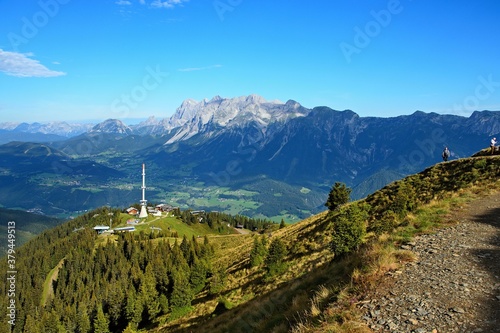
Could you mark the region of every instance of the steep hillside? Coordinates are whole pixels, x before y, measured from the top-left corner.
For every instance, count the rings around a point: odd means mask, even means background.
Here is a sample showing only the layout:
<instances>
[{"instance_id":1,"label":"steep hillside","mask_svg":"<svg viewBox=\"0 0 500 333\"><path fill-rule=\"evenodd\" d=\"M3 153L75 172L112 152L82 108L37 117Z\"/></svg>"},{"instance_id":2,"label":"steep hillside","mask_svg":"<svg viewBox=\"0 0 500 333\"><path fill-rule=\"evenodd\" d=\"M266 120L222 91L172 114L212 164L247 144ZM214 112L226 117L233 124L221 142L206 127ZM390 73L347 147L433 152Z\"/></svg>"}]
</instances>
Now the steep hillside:
<instances>
[{"instance_id":1,"label":"steep hillside","mask_svg":"<svg viewBox=\"0 0 500 333\"><path fill-rule=\"evenodd\" d=\"M285 242L287 251L285 272L271 278L267 275L265 265L250 268L249 260L253 239L246 239L236 248L226 251L220 260L226 262L228 276L226 291L221 293L217 299L199 295L203 301L198 314L192 316L187 322L183 320L165 326L164 332L289 332L305 332L309 330L327 332L345 325L346 331L351 332L349 325L358 326L358 331L362 331L355 319L356 314L351 307L363 291L375 285L380 277L389 271L397 269L401 263L413 260L413 255L404 249L396 250L393 245L410 241L413 235L431 230L439 224L443 215L457 202L463 202L477 193L492 188L500 189L497 178L500 174L500 158L496 156L487 158L471 158L438 164L422 172L393 183L363 200L353 203L337 212L321 214L267 235L269 244L275 239ZM365 225L367 232L363 238L363 245L355 253L336 259L331 249L335 241L336 225L347 215L352 222L357 213L348 207L354 206L369 213Z\"/></svg>"}]
</instances>

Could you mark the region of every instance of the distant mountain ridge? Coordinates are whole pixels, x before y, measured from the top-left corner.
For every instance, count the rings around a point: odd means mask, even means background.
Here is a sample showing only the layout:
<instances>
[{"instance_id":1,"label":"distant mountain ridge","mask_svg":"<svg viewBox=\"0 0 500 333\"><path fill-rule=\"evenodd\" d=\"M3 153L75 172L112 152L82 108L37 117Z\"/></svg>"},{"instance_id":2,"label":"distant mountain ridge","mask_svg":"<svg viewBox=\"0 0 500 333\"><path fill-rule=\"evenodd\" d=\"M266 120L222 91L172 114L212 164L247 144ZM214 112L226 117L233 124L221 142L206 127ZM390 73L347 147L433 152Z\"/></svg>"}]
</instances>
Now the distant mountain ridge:
<instances>
[{"instance_id":1,"label":"distant mountain ridge","mask_svg":"<svg viewBox=\"0 0 500 333\"><path fill-rule=\"evenodd\" d=\"M98 124L84 123L71 123L60 121L45 123L16 123L8 122L0 123L0 131L14 132L18 133L54 135L69 138L85 133L101 133L149 135L161 136L175 131L175 135L167 143L186 140L204 131L209 127L229 128L234 127L244 127L251 123L259 127L264 128L275 122L286 122L294 118L307 116L312 110L304 107L294 100L290 100L285 103L278 101L267 101L259 95L250 95L231 98L224 98L216 96L209 100L205 99L199 102L192 99L185 99L172 116L165 118L157 118L153 116L137 124L128 126L118 119L108 119ZM470 117L472 123L470 129L474 133L482 133L486 132L490 135L500 132L500 126L497 111L474 111ZM430 115L437 116L465 118L460 116L435 114L416 111L413 115L393 117L393 118L426 116ZM363 119L391 119L389 118L364 117Z\"/></svg>"},{"instance_id":2,"label":"distant mountain ridge","mask_svg":"<svg viewBox=\"0 0 500 333\"><path fill-rule=\"evenodd\" d=\"M292 100L286 102L268 101L256 95L228 99L218 96L200 101L185 100L171 117L162 119L152 117L136 125L128 126L118 119L109 119L94 126L80 135L43 144L66 156L58 159L54 156L43 157L46 161L52 159L63 166L65 178L61 180L59 169L50 170L50 164L44 163L44 177L36 175L40 172L35 165L39 157L26 156L21 145L0 146L3 160L10 164L0 164L0 185L11 193L3 197L6 207L17 207L18 201L26 202L25 195L12 187L22 179L27 184L38 184L39 195L30 197L35 201L46 203L42 190L48 185L43 179L52 176L65 188L61 195L50 199L51 209L71 210L83 205L86 209L95 208L97 200L107 200L101 204L120 205L130 204L130 198L139 198L139 191L132 188L140 182L139 171L142 163L147 164L150 200L173 202L184 208L224 210L252 216L263 216L296 220L321 210L327 193L334 182L341 181L353 188L353 198L361 198L391 182L441 161L441 150L448 145L452 154L451 159L466 157L489 145L490 137L500 135L500 111L476 111L469 117L421 112L390 118L362 117L350 110L339 111L323 106L309 109ZM83 200L69 200L68 193L78 193ZM73 183L71 173L77 174L78 181ZM55 194L56 185L45 190ZM105 176L100 177L100 172L105 170Z\"/></svg>"},{"instance_id":3,"label":"distant mountain ridge","mask_svg":"<svg viewBox=\"0 0 500 333\"><path fill-rule=\"evenodd\" d=\"M33 122L35 123L16 123L8 122L0 123L0 144L7 143L13 141L21 141L40 142L57 141L62 140L79 135L88 131L92 128L92 124L69 123L60 121L55 122L43 123Z\"/></svg>"},{"instance_id":4,"label":"distant mountain ridge","mask_svg":"<svg viewBox=\"0 0 500 333\"><path fill-rule=\"evenodd\" d=\"M234 127L241 126L249 122L254 122L262 126L266 126L275 121L286 121L292 118L306 116L310 111L291 99L285 103L277 101L267 101L259 95L251 95L233 98L224 98L216 96L209 100L205 99L199 102L192 99L187 99L179 106L171 117L159 119L152 116L139 124L128 126L118 119L109 119L97 124L70 124L66 122L35 123L0 123L0 130L28 133L52 134L67 137L73 137L87 132L125 134L154 135L163 135L175 129L181 128L171 142L186 140L197 134L206 126Z\"/></svg>"},{"instance_id":5,"label":"distant mountain ridge","mask_svg":"<svg viewBox=\"0 0 500 333\"><path fill-rule=\"evenodd\" d=\"M57 122L41 123L37 122L31 123L11 123L13 122L0 123L0 129L10 131L24 133L30 133L51 134L60 136L67 137L75 136L81 134L90 130L93 126L92 124L80 123L70 123L62 121L55 121Z\"/></svg>"}]
</instances>

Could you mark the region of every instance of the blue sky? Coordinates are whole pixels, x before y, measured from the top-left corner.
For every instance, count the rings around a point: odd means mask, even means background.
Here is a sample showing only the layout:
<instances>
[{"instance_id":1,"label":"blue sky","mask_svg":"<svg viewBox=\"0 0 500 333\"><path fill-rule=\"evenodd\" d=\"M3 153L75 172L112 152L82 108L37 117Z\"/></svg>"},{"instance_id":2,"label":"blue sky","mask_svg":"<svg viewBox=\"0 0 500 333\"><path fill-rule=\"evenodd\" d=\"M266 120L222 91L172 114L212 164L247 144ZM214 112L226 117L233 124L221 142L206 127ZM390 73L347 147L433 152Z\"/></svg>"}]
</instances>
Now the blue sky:
<instances>
[{"instance_id":1,"label":"blue sky","mask_svg":"<svg viewBox=\"0 0 500 333\"><path fill-rule=\"evenodd\" d=\"M468 116L474 110L500 110L500 0L465 1L397 0L372 1L350 0L285 1L229 0L60 0L14 1L0 0L0 122L69 121L98 121L110 118L143 118L153 115L159 118L169 117L186 98L198 100L215 96L230 97L257 94L269 100L295 100L307 107L325 105L338 110L350 109L361 115L386 117L412 113L417 110Z\"/></svg>"}]
</instances>

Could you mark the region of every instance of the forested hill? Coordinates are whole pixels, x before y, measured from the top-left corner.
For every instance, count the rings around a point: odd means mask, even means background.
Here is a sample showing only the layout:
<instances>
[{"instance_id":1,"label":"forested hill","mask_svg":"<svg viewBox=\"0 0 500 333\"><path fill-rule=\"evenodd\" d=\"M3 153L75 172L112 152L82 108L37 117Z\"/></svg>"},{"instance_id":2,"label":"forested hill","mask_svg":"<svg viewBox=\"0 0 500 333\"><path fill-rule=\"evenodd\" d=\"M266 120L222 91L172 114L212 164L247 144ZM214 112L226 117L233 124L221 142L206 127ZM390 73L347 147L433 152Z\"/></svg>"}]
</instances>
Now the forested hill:
<instances>
[{"instance_id":1,"label":"forested hill","mask_svg":"<svg viewBox=\"0 0 500 333\"><path fill-rule=\"evenodd\" d=\"M106 326L113 332L122 332L130 322L135 327L149 327L156 317L168 313L172 315L190 305L195 294L207 287L214 291L219 287L214 276L219 274L211 264L215 251L207 235L234 237L237 233L235 227L271 230L278 225L269 221L252 219L242 216L232 216L221 213L178 211L162 217L149 217L145 222L134 225L137 231L116 234L98 235L93 226L108 225L110 220L121 225L133 219L117 210L104 207L85 214L73 220L46 231L11 253L15 259L8 263L14 265L7 268L5 259L1 265L3 271L16 272L14 288L3 283L0 288L3 295L9 295L11 291L15 297L1 298L1 313L4 319L10 312L6 312L8 303L12 299L15 305L15 325L12 332L107 332L98 329ZM0 326L0 332L10 332L5 319ZM210 286L207 280L212 275Z\"/></svg>"}]
</instances>

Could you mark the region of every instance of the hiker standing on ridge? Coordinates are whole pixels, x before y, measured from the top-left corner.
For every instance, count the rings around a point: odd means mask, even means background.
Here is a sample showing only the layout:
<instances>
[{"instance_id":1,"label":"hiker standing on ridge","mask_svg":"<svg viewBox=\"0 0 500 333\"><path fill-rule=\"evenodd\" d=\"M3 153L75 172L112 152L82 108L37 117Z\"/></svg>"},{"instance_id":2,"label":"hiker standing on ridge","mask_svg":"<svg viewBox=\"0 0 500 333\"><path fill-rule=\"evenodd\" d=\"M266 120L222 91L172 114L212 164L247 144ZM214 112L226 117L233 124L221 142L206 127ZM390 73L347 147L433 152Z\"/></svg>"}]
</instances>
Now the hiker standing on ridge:
<instances>
[{"instance_id":1,"label":"hiker standing on ridge","mask_svg":"<svg viewBox=\"0 0 500 333\"><path fill-rule=\"evenodd\" d=\"M443 162L444 161L446 162L450 156L450 152L448 148L449 147L445 147L442 153Z\"/></svg>"},{"instance_id":2,"label":"hiker standing on ridge","mask_svg":"<svg viewBox=\"0 0 500 333\"><path fill-rule=\"evenodd\" d=\"M490 145L491 151L491 155L493 155L495 151L495 146L497 142L495 137L491 139Z\"/></svg>"}]
</instances>

